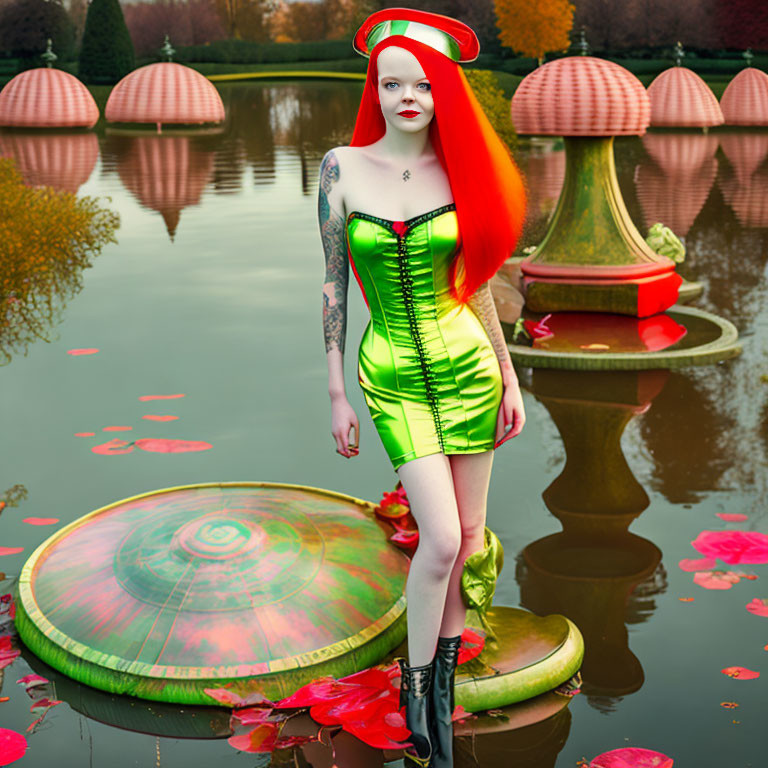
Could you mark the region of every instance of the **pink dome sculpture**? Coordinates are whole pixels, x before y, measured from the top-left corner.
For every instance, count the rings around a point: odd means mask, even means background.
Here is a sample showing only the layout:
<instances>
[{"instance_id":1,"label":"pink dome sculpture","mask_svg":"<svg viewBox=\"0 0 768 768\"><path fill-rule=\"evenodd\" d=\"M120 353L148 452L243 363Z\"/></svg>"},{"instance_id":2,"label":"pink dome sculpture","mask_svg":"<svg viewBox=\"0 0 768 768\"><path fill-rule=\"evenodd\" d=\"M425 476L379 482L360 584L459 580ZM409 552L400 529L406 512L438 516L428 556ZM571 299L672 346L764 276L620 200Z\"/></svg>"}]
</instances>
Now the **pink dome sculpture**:
<instances>
[{"instance_id":1,"label":"pink dome sculpture","mask_svg":"<svg viewBox=\"0 0 768 768\"><path fill-rule=\"evenodd\" d=\"M662 72L652 81L647 90L651 105L651 126L686 127L699 127L719 125L725 121L719 104L714 94L704 80L691 70L682 66L674 66Z\"/></svg>"},{"instance_id":2,"label":"pink dome sculpture","mask_svg":"<svg viewBox=\"0 0 768 768\"><path fill-rule=\"evenodd\" d=\"M77 193L79 187L90 178L99 155L99 146L97 136L93 133L53 134L12 132L0 136L0 156L12 158L25 183L29 186L50 186L57 190Z\"/></svg>"},{"instance_id":3,"label":"pink dome sculpture","mask_svg":"<svg viewBox=\"0 0 768 768\"><path fill-rule=\"evenodd\" d=\"M32 69L22 72L10 80L0 92L0 125L10 127L50 128L57 127L93 127L99 118L99 110L91 94L82 82L70 74L58 69L45 67Z\"/></svg>"},{"instance_id":4,"label":"pink dome sculpture","mask_svg":"<svg viewBox=\"0 0 768 768\"><path fill-rule=\"evenodd\" d=\"M753 125L768 126L768 75L761 70L751 67L747 67L737 74L727 86L721 98L720 105L727 125Z\"/></svg>"},{"instance_id":5,"label":"pink dome sculpture","mask_svg":"<svg viewBox=\"0 0 768 768\"><path fill-rule=\"evenodd\" d=\"M213 175L214 153L196 149L187 136L163 136L151 135L132 138L130 149L118 163L118 173L125 187L135 196L142 206L158 212L162 215L169 235L173 242L183 208L198 205L205 187Z\"/></svg>"},{"instance_id":6,"label":"pink dome sculpture","mask_svg":"<svg viewBox=\"0 0 768 768\"><path fill-rule=\"evenodd\" d=\"M174 62L158 62L136 69L118 82L110 94L105 109L105 117L110 122L139 123L155 123L159 126L164 123L199 124L209 122L222 122L225 117L225 110L220 96L214 85L205 77L193 69Z\"/></svg>"},{"instance_id":7,"label":"pink dome sculpture","mask_svg":"<svg viewBox=\"0 0 768 768\"><path fill-rule=\"evenodd\" d=\"M519 134L575 136L643 135L650 121L650 104L646 90L638 78L622 66L610 61L589 56L568 56L544 64L525 77L515 91L511 105L512 122Z\"/></svg>"}]
</instances>

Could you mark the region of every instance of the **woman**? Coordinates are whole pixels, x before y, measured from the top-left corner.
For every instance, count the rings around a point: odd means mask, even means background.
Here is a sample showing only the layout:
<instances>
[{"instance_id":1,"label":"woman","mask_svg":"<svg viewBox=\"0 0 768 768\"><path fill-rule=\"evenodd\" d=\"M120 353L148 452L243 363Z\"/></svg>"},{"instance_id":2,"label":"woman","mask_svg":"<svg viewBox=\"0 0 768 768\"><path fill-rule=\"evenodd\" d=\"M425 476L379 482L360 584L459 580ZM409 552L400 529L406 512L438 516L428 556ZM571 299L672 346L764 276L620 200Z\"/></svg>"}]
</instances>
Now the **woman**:
<instances>
[{"instance_id":1,"label":"woman","mask_svg":"<svg viewBox=\"0 0 768 768\"><path fill-rule=\"evenodd\" d=\"M323 315L332 410L332 432L339 453L349 459L359 453L359 422L345 395L343 368L348 278L351 265L372 316L359 347L358 377L375 425L406 493L419 528L419 544L411 562L406 588L409 666L401 660L401 696L413 747L408 756L419 765L452 766L453 679L466 610L459 591L464 558L483 547L487 494L494 448L521 431L525 418L521 394L487 281L512 252L524 219L525 195L519 171L480 108L457 62L477 57L478 40L470 28L445 16L401 8L374 12L355 35L355 48L370 57L367 78L351 144L327 152L320 171L319 219L326 262Z\"/></svg>"}]
</instances>

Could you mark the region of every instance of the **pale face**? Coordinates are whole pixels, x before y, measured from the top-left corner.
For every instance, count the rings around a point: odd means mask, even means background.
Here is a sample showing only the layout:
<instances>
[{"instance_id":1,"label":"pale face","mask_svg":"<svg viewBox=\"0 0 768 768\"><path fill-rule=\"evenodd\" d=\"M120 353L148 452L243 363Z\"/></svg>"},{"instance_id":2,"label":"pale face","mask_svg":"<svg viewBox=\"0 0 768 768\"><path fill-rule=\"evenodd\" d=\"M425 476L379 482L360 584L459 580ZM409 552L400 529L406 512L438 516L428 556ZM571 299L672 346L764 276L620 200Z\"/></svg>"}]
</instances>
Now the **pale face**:
<instances>
[{"instance_id":1,"label":"pale face","mask_svg":"<svg viewBox=\"0 0 768 768\"><path fill-rule=\"evenodd\" d=\"M378 92L383 118L395 129L413 134L428 126L434 114L434 106L430 84L418 60L410 51L396 46L386 47L379 55L377 60L378 76Z\"/></svg>"}]
</instances>

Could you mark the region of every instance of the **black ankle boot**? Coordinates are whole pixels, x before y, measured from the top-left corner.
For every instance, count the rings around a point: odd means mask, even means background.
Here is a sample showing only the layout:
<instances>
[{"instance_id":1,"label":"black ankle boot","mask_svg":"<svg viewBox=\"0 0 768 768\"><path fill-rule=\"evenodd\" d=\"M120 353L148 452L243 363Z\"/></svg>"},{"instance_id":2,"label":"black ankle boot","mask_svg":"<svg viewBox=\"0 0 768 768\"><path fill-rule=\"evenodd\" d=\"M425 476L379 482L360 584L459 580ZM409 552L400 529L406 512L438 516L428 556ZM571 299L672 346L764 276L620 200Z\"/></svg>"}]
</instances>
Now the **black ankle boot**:
<instances>
[{"instance_id":1,"label":"black ankle boot","mask_svg":"<svg viewBox=\"0 0 768 768\"><path fill-rule=\"evenodd\" d=\"M430 735L433 753L431 766L435 768L453 768L453 729L452 716L454 708L454 682L459 650L461 642L461 635L449 638L439 637L436 653L433 662L433 682L431 694L430 727Z\"/></svg>"},{"instance_id":2,"label":"black ankle boot","mask_svg":"<svg viewBox=\"0 0 768 768\"><path fill-rule=\"evenodd\" d=\"M433 749L429 733L430 697L433 669L432 663L421 666L408 667L403 657L396 658L400 667L401 681L399 707L405 706L406 710L405 714L406 726L412 733L408 740L414 745L405 752L405 766L414 765L424 768L432 765L431 760Z\"/></svg>"}]
</instances>

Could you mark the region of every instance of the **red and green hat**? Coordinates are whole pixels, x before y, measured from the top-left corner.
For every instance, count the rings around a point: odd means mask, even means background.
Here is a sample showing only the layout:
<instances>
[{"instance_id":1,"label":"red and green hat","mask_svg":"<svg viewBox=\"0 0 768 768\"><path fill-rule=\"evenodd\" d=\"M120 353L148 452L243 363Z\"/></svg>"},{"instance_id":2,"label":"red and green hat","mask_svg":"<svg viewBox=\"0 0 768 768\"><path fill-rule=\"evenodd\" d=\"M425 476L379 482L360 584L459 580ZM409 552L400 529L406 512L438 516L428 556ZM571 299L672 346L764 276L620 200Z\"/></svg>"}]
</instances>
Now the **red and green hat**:
<instances>
[{"instance_id":1,"label":"red and green hat","mask_svg":"<svg viewBox=\"0 0 768 768\"><path fill-rule=\"evenodd\" d=\"M369 16L357 32L353 41L354 50L368 58L372 50L381 40L394 35L402 35L427 45L442 53L452 60L461 63L469 62L475 60L479 53L479 42L473 30L464 23L440 14L404 8L391 8L375 12Z\"/></svg>"}]
</instances>

